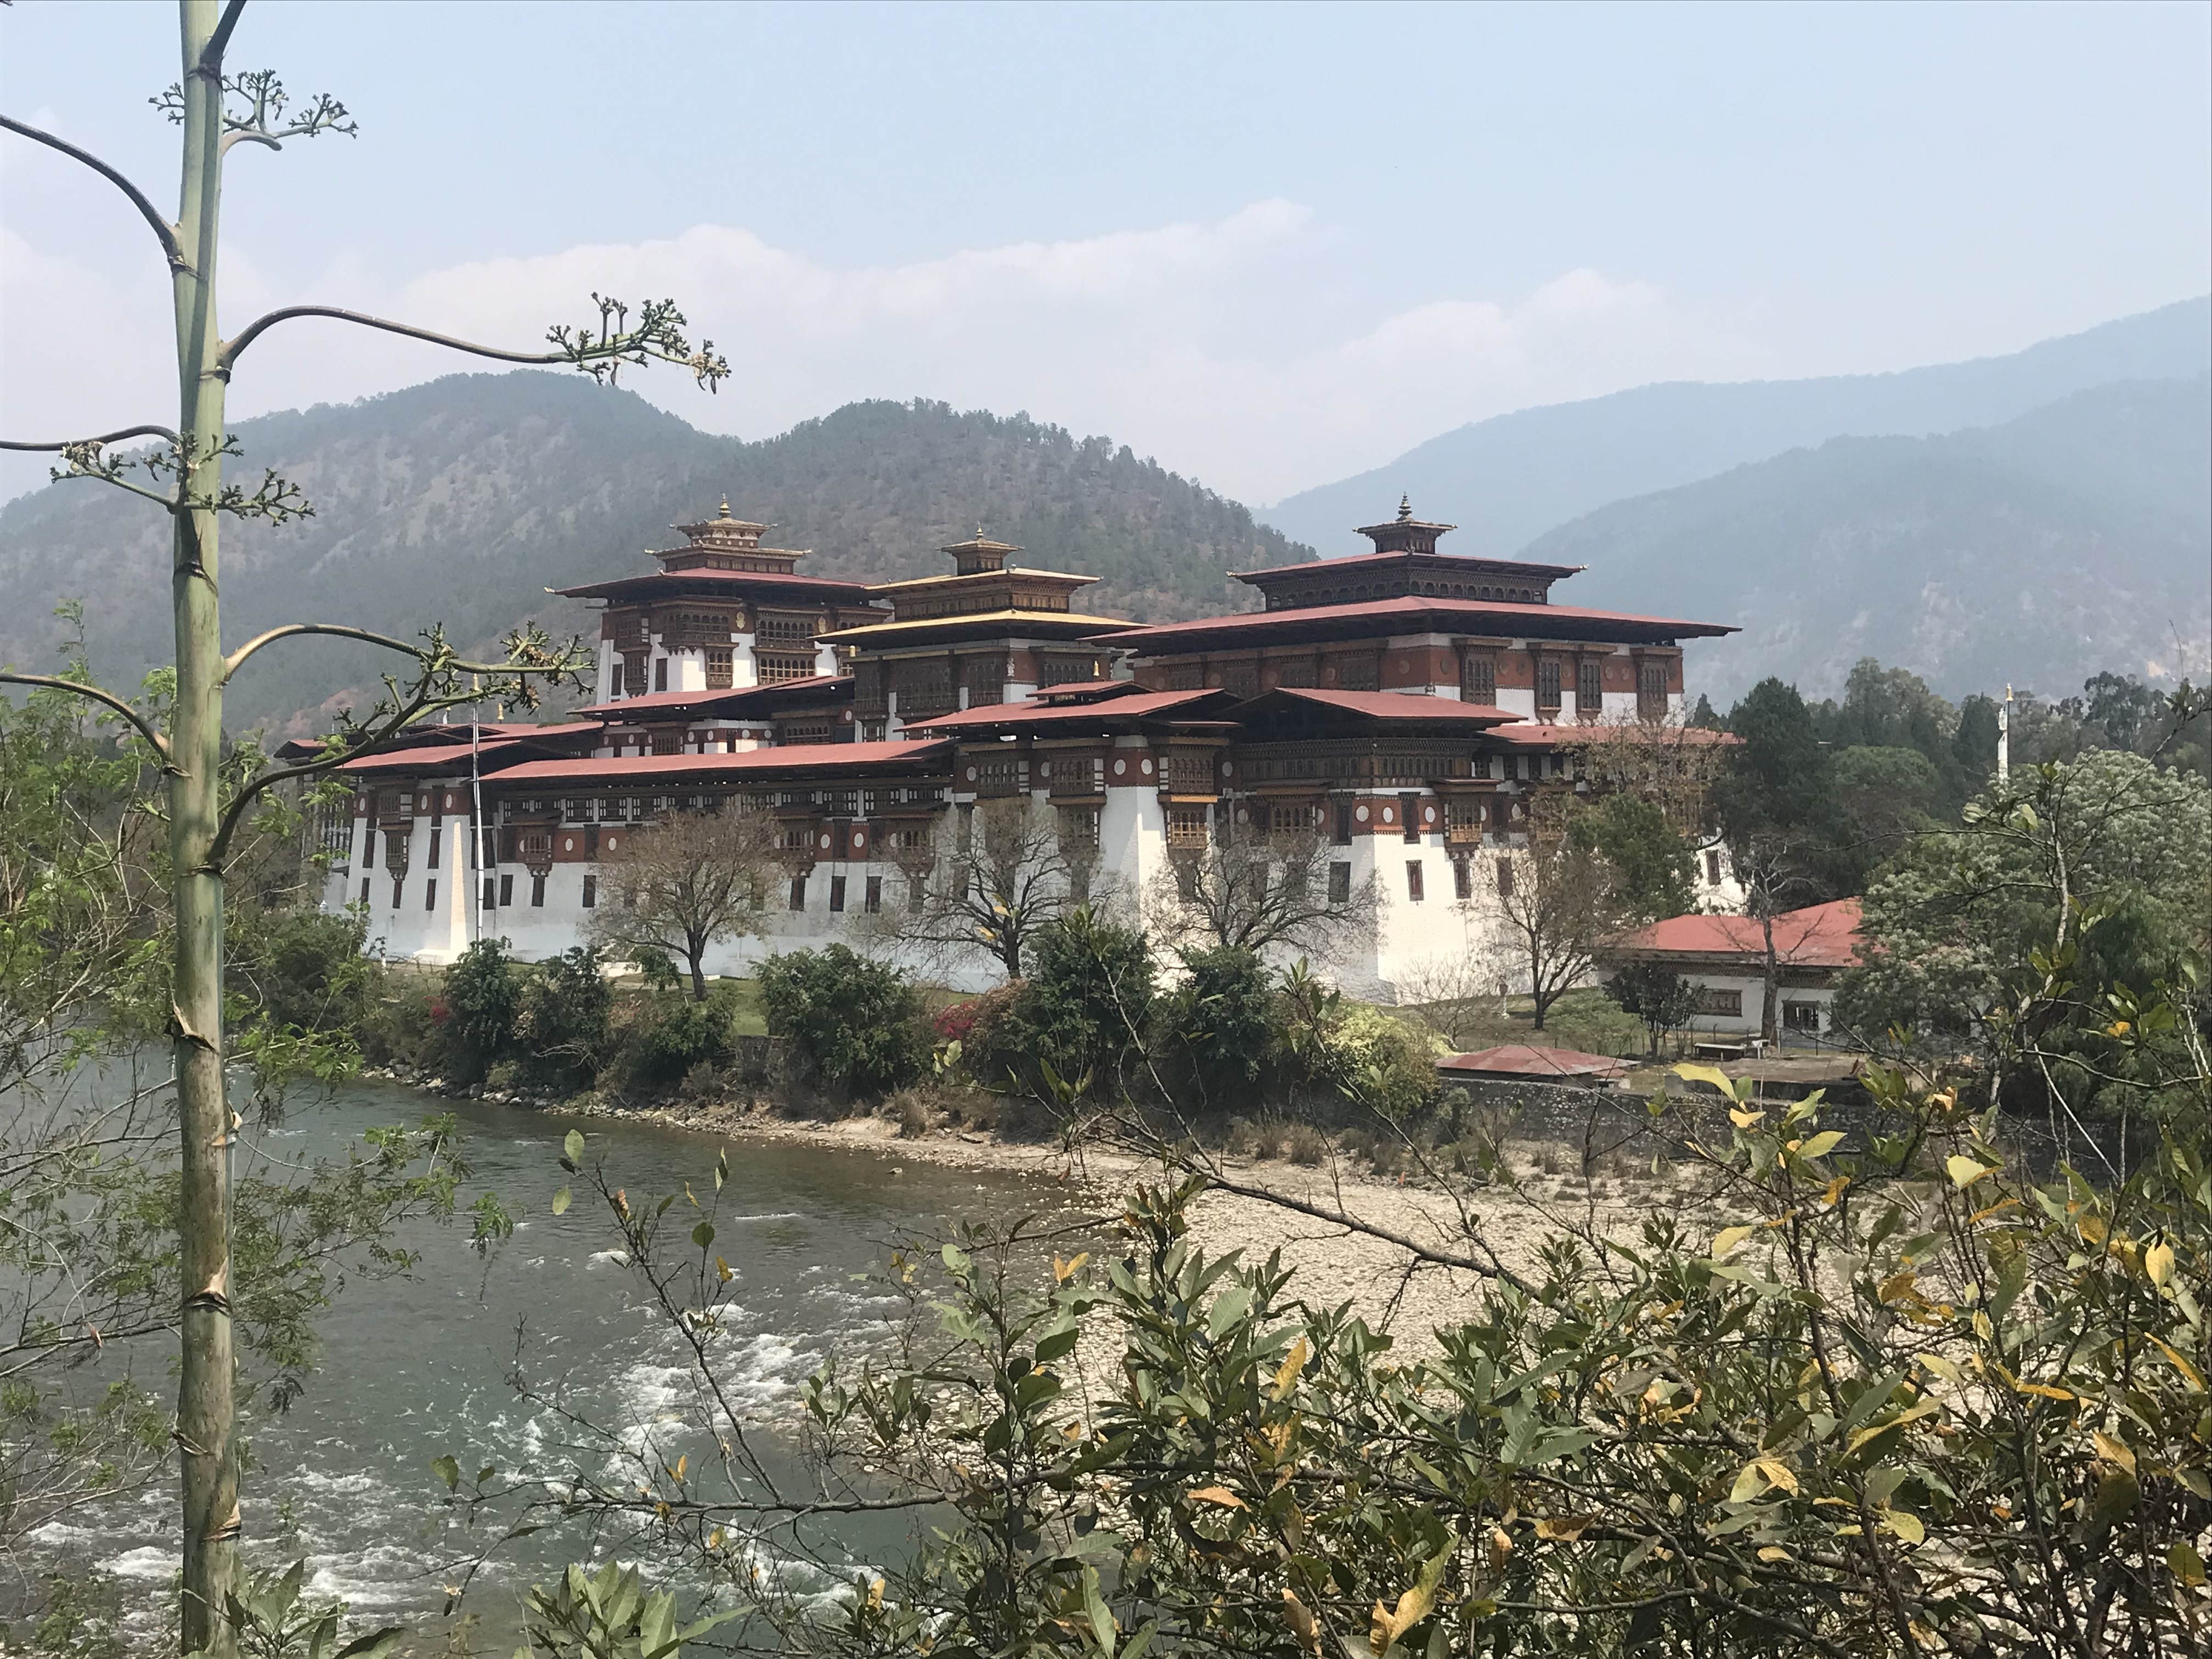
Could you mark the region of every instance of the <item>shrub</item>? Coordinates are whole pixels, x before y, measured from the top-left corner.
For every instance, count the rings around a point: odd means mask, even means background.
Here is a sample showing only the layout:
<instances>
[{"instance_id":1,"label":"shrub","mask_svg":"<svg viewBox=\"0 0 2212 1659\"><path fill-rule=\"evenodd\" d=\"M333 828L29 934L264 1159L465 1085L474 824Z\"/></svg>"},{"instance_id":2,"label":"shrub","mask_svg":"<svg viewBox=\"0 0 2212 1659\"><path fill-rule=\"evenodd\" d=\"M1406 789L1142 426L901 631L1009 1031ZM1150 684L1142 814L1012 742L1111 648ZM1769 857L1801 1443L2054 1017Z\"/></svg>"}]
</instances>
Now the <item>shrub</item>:
<instances>
[{"instance_id":1,"label":"shrub","mask_svg":"<svg viewBox=\"0 0 2212 1659\"><path fill-rule=\"evenodd\" d=\"M1261 1124L1254 1132L1252 1138L1252 1155L1257 1159L1272 1161L1281 1157L1283 1150L1283 1133L1279 1124L1270 1121Z\"/></svg>"},{"instance_id":2,"label":"shrub","mask_svg":"<svg viewBox=\"0 0 2212 1659\"><path fill-rule=\"evenodd\" d=\"M1046 925L1032 937L1030 978L1006 1026L1030 1081L1047 1066L1071 1088L1086 1078L1092 1092L1117 1093L1149 1022L1154 994L1154 965L1143 933L1100 921L1085 906Z\"/></svg>"},{"instance_id":3,"label":"shrub","mask_svg":"<svg viewBox=\"0 0 2212 1659\"><path fill-rule=\"evenodd\" d=\"M1328 1143L1319 1131L1311 1125L1298 1124L1291 1127L1287 1136L1287 1157L1292 1164L1304 1166L1315 1166L1322 1162L1328 1149Z\"/></svg>"},{"instance_id":4,"label":"shrub","mask_svg":"<svg viewBox=\"0 0 2212 1659\"><path fill-rule=\"evenodd\" d=\"M915 990L896 969L860 956L840 944L820 950L772 955L759 973L760 999L769 1033L792 1040L824 1079L856 1091L877 1094L915 1080L927 1066L928 1050Z\"/></svg>"},{"instance_id":5,"label":"shrub","mask_svg":"<svg viewBox=\"0 0 2212 1659\"><path fill-rule=\"evenodd\" d=\"M1322 1036L1332 1082L1349 1097L1390 1119L1401 1121L1413 1115L1437 1089L1435 1059L1441 1048L1438 1039L1364 1003L1346 1005Z\"/></svg>"},{"instance_id":6,"label":"shrub","mask_svg":"<svg viewBox=\"0 0 2212 1659\"><path fill-rule=\"evenodd\" d=\"M928 1100L921 1089L909 1087L896 1092L886 1103L888 1112L896 1124L899 1138L906 1139L920 1139L927 1135L931 1126L931 1115Z\"/></svg>"},{"instance_id":7,"label":"shrub","mask_svg":"<svg viewBox=\"0 0 2212 1659\"><path fill-rule=\"evenodd\" d=\"M358 1031L367 1020L376 985L376 968L363 954L367 934L366 920L354 913L293 912L250 927L247 939L234 944L228 969L231 989L245 992L270 1028L314 1032Z\"/></svg>"},{"instance_id":8,"label":"shrub","mask_svg":"<svg viewBox=\"0 0 2212 1659\"><path fill-rule=\"evenodd\" d=\"M525 1052L527 1067L541 1080L574 1085L587 1082L596 1073L608 1046L612 993L601 972L597 950L580 945L548 960L525 982L520 1012L514 1027L516 1042Z\"/></svg>"},{"instance_id":9,"label":"shrub","mask_svg":"<svg viewBox=\"0 0 2212 1659\"><path fill-rule=\"evenodd\" d=\"M648 1013L634 1026L630 1042L629 1069L635 1080L650 1085L662 1085L686 1077L699 1066L715 1066L726 1063L732 1054L732 1027L737 999L735 988L718 983L703 1004L686 995L659 994L651 999Z\"/></svg>"},{"instance_id":10,"label":"shrub","mask_svg":"<svg viewBox=\"0 0 2212 1659\"><path fill-rule=\"evenodd\" d=\"M1259 1080L1278 1033L1269 979L1255 952L1232 946L1182 952L1187 979L1158 1003L1162 1040L1178 1083L1188 1080L1204 1103L1218 1106L1248 1093Z\"/></svg>"},{"instance_id":11,"label":"shrub","mask_svg":"<svg viewBox=\"0 0 2212 1659\"><path fill-rule=\"evenodd\" d=\"M446 972L441 995L448 1012L441 1029L449 1074L475 1078L512 1046L526 989L518 966L507 954L504 939L480 939L467 949Z\"/></svg>"}]
</instances>

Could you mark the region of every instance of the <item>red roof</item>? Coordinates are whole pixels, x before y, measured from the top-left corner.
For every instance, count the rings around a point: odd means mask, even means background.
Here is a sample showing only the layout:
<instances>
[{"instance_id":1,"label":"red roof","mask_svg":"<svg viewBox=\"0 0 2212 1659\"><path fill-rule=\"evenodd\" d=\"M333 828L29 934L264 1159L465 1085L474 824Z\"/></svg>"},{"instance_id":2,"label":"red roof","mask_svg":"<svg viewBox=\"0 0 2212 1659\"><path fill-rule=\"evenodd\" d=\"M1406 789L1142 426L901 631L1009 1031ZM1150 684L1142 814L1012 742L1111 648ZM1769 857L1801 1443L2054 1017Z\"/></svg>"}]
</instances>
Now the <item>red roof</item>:
<instances>
[{"instance_id":1,"label":"red roof","mask_svg":"<svg viewBox=\"0 0 2212 1659\"><path fill-rule=\"evenodd\" d=\"M817 675L733 688L650 693L617 698L580 708L576 712L612 722L630 713L643 714L685 708L706 709L720 703L747 698L763 693L820 689L851 680L849 675Z\"/></svg>"},{"instance_id":2,"label":"red roof","mask_svg":"<svg viewBox=\"0 0 2212 1659\"><path fill-rule=\"evenodd\" d=\"M1186 690L1114 696L1100 702L1063 703L1025 700L1017 703L985 705L937 718L909 723L908 729L954 732L1005 726L1038 726L1094 722L1102 718L1127 719L1158 715L1196 701L1223 696L1219 690Z\"/></svg>"},{"instance_id":3,"label":"red roof","mask_svg":"<svg viewBox=\"0 0 2212 1659\"><path fill-rule=\"evenodd\" d=\"M1462 1075L1559 1079L1571 1078L1608 1079L1625 1075L1631 1068L1629 1061L1567 1049L1516 1043L1472 1053L1449 1055L1437 1060L1438 1072Z\"/></svg>"},{"instance_id":4,"label":"red roof","mask_svg":"<svg viewBox=\"0 0 2212 1659\"><path fill-rule=\"evenodd\" d=\"M471 755L480 760L517 750L522 746L520 739L507 738L489 739L474 747L467 744L441 744L378 751L343 762L338 770L358 773L392 770L446 774L469 770Z\"/></svg>"},{"instance_id":5,"label":"red roof","mask_svg":"<svg viewBox=\"0 0 2212 1659\"><path fill-rule=\"evenodd\" d=\"M890 741L767 746L733 753L687 754L537 761L507 768L498 775L503 787L520 782L568 785L589 782L635 784L655 781L702 781L725 775L783 772L845 772L904 765L918 771L938 771L950 745L946 743Z\"/></svg>"},{"instance_id":6,"label":"red roof","mask_svg":"<svg viewBox=\"0 0 2212 1659\"><path fill-rule=\"evenodd\" d=\"M1232 579L1249 582L1286 574L1307 575L1372 566L1379 562L1419 559L1464 568L1471 574L1522 574L1534 578L1556 580L1584 571L1589 567L1547 564L1441 551L1405 550L1334 556L1328 556L1249 571L1229 573Z\"/></svg>"},{"instance_id":7,"label":"red roof","mask_svg":"<svg viewBox=\"0 0 2212 1659\"><path fill-rule=\"evenodd\" d=\"M1475 704L1453 698L1423 693L1340 691L1300 687L1281 687L1264 696L1308 702L1376 719L1474 724L1487 727L1520 720L1522 716L1493 706Z\"/></svg>"},{"instance_id":8,"label":"red roof","mask_svg":"<svg viewBox=\"0 0 2212 1659\"><path fill-rule=\"evenodd\" d=\"M1060 683L1040 688L1033 696L1037 702L1081 701L1095 702L1140 691L1144 689L1134 681L1109 678Z\"/></svg>"},{"instance_id":9,"label":"red roof","mask_svg":"<svg viewBox=\"0 0 2212 1659\"><path fill-rule=\"evenodd\" d=\"M1763 926L1757 919L1745 916L1698 915L1671 917L1621 938L1610 949L1640 954L1764 960L1765 947ZM1855 896L1789 912L1774 917L1774 944L1778 961L1787 966L1844 968L1856 965L1862 902Z\"/></svg>"},{"instance_id":10,"label":"red roof","mask_svg":"<svg viewBox=\"0 0 2212 1659\"><path fill-rule=\"evenodd\" d=\"M1115 647L1146 653L1199 648L1186 642L1219 634L1237 635L1267 629L1297 631L1362 620L1407 623L1406 631L1418 631L1416 624L1443 622L1463 632L1508 632L1550 637L1602 626L1626 628L1667 636L1717 636L1740 630L1735 626L1559 605L1458 599L1425 596L1406 596L1344 605L1298 607L1194 619L1121 631L1112 636ZM1528 624L1508 629L1484 623Z\"/></svg>"}]
</instances>

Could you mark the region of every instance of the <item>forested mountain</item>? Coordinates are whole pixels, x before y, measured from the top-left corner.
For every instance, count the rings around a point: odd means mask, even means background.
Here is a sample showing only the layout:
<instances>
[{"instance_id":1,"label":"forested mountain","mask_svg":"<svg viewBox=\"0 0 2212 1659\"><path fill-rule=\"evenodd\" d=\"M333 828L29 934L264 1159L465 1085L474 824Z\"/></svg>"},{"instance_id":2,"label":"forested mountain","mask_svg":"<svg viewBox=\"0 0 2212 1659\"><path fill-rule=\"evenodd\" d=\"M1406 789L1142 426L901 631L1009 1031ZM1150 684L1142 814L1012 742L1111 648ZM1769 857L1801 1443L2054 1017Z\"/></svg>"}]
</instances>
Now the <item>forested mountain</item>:
<instances>
[{"instance_id":1,"label":"forested mountain","mask_svg":"<svg viewBox=\"0 0 2212 1659\"><path fill-rule=\"evenodd\" d=\"M1594 399L1515 411L1437 436L1376 471L1294 495L1258 516L1329 556L1366 550L1350 532L1406 491L1425 515L1459 523L1454 550L1509 556L1537 535L1610 502L1694 482L1737 466L1842 436L1924 436L2007 422L2076 392L2118 381L2191 377L2212 366L2212 298L2197 298L2001 356L1882 374L1728 384L1676 383L1648 386Z\"/></svg>"},{"instance_id":2,"label":"forested mountain","mask_svg":"<svg viewBox=\"0 0 2212 1659\"><path fill-rule=\"evenodd\" d=\"M937 548L983 528L1027 548L1030 562L1101 576L1084 599L1096 611L1164 621L1244 605L1250 594L1224 573L1312 556L1234 503L1104 439L927 402L855 404L758 443L708 435L626 392L604 390L579 377L528 373L451 377L377 398L240 422L234 476L252 480L270 466L303 488L316 516L288 527L225 522L222 547L226 630L234 641L287 620L342 621L403 635L441 620L455 641L481 647L527 617L563 633L592 627L588 607L549 598L544 590L653 568L645 550L674 545L671 522L711 516L726 494L735 514L775 523L775 544L814 550L799 568L814 574L882 581L950 569ZM92 481L48 486L0 507L0 660L40 671L56 664L55 602L82 598L96 667L108 682L129 684L169 653L168 522L155 507ZM241 673L228 705L230 722L304 730L332 708L373 696L379 654L365 647L304 641L271 648Z\"/></svg>"},{"instance_id":3,"label":"forested mountain","mask_svg":"<svg viewBox=\"0 0 2212 1659\"><path fill-rule=\"evenodd\" d=\"M2138 382L2087 390L2000 425L1931 438L1844 438L1601 509L1530 543L1527 556L1589 567L1569 586L1577 602L1736 623L1742 635L1692 647L1692 680L1721 705L1768 674L1802 685L1809 696L1839 690L1853 664L1868 656L1910 668L1949 696L2015 684L2052 696L2070 692L2099 671L2203 677L2212 624L2212 376Z\"/></svg>"}]
</instances>

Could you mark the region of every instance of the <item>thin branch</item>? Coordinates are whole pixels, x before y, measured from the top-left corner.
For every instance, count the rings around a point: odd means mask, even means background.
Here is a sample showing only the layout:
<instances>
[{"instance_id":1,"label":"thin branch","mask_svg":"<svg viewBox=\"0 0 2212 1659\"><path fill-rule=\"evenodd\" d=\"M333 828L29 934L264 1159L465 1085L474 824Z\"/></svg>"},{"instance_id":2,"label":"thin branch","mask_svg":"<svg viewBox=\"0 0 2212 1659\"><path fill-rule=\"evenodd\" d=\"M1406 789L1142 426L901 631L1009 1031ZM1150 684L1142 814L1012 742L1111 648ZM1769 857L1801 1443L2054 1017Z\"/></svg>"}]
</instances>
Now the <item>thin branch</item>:
<instances>
[{"instance_id":1,"label":"thin branch","mask_svg":"<svg viewBox=\"0 0 2212 1659\"><path fill-rule=\"evenodd\" d=\"M95 685L58 677L0 672L0 684L19 684L70 692L104 704L129 720L161 757L164 770L173 773L176 769L169 763L169 747L167 741L142 714L125 700Z\"/></svg>"},{"instance_id":2,"label":"thin branch","mask_svg":"<svg viewBox=\"0 0 2212 1659\"><path fill-rule=\"evenodd\" d=\"M259 317L222 348L218 359L219 370L228 374L240 353L264 331L276 323L299 318L318 317L345 321L503 362L537 366L550 366L574 362L571 353L530 353L512 351L474 343L422 328L337 307L310 305L280 308Z\"/></svg>"},{"instance_id":3,"label":"thin branch","mask_svg":"<svg viewBox=\"0 0 2212 1659\"><path fill-rule=\"evenodd\" d=\"M264 647L283 638L301 635L332 635L367 642L422 659L425 655L423 647L394 637L346 625L307 623L285 625L267 631L246 643L227 657L218 684L225 685L244 663ZM492 664L456 659L447 665L455 673L495 674L551 672L544 669L520 668L512 664Z\"/></svg>"},{"instance_id":4,"label":"thin branch","mask_svg":"<svg viewBox=\"0 0 2212 1659\"><path fill-rule=\"evenodd\" d=\"M178 434L169 428L157 425L140 425L85 439L45 441L13 441L0 440L0 450L29 452L59 452L86 445L103 447L134 437L154 436L167 439L173 446L179 441Z\"/></svg>"},{"instance_id":5,"label":"thin branch","mask_svg":"<svg viewBox=\"0 0 2212 1659\"><path fill-rule=\"evenodd\" d=\"M110 180L126 195L155 232L167 262L173 270L185 268L188 264L176 228L165 219L143 191L115 168L93 155L52 134L0 113L0 129L12 131L52 148L86 165ZM234 0L233 14L244 0Z\"/></svg>"}]
</instances>

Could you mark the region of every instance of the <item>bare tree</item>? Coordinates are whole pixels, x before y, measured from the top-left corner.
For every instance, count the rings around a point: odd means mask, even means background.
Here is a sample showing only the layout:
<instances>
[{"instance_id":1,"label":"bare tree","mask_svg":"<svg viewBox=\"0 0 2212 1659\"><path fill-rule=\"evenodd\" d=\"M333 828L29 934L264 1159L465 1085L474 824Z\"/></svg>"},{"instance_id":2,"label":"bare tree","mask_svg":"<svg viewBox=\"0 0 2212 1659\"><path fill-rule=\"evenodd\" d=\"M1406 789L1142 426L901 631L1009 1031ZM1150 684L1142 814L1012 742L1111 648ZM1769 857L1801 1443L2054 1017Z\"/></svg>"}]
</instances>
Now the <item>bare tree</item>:
<instances>
[{"instance_id":1,"label":"bare tree","mask_svg":"<svg viewBox=\"0 0 2212 1659\"><path fill-rule=\"evenodd\" d=\"M1595 794L1624 790L1656 806L1674 830L1686 837L1702 837L1711 826L1713 791L1736 741L1727 734L1665 720L1625 716L1578 729L1569 740L1577 753L1583 775Z\"/></svg>"},{"instance_id":2,"label":"bare tree","mask_svg":"<svg viewBox=\"0 0 2212 1659\"><path fill-rule=\"evenodd\" d=\"M1541 1030L1552 1006L1590 975L1601 942L1620 927L1622 918L1610 866L1600 854L1573 844L1562 836L1532 830L1528 845L1498 859L1497 913L1509 946L1528 974L1534 1006L1534 1028Z\"/></svg>"},{"instance_id":3,"label":"bare tree","mask_svg":"<svg viewBox=\"0 0 2212 1659\"><path fill-rule=\"evenodd\" d=\"M704 957L714 942L761 933L768 892L784 868L778 823L771 813L734 799L717 810L681 811L632 830L623 843L601 858L607 885L587 929L592 942L617 959L634 959L641 952L658 952L682 959L687 965L696 1000L707 998Z\"/></svg>"},{"instance_id":4,"label":"bare tree","mask_svg":"<svg viewBox=\"0 0 2212 1659\"><path fill-rule=\"evenodd\" d=\"M330 770L364 748L387 743L422 714L491 696L528 704L540 679L573 675L584 659L534 629L510 636L503 660L464 662L434 628L416 643L341 624L302 622L274 629L226 653L220 629L218 538L222 514L284 523L313 511L295 486L270 471L253 490L222 480L222 460L240 452L226 426L226 393L248 348L274 325L303 318L337 320L514 363L569 364L605 380L623 363L681 362L710 388L727 370L708 343L694 353L672 302L646 303L633 329L625 305L594 296L599 317L581 329L551 329L549 351L513 352L335 307L309 304L269 312L227 340L218 333L217 274L222 181L228 156L240 144L279 150L287 141L356 131L346 106L326 94L296 106L272 70L231 71L226 56L246 0L179 0L181 76L155 103L181 130L181 199L173 222L116 167L62 137L3 115L0 127L76 161L121 191L148 227L171 275L180 409L176 428L152 423L55 440L6 441L5 448L58 453L57 478L94 477L148 500L172 517L175 690L164 719L112 690L57 677L5 673L0 682L55 687L101 704L125 720L167 777L174 929L170 1030L179 1104L181 1185L178 1210L183 1283L177 1443L182 1468L182 1649L228 1656L238 1640L224 1610L235 1583L240 1532L228 1148L231 1115L225 1090L222 951L225 875L235 836L258 799L276 786ZM259 650L289 638L317 635L349 638L394 651L404 662L377 710L313 759L240 774L225 771L222 703L226 684ZM149 452L111 455L108 446L140 438L155 441Z\"/></svg>"},{"instance_id":5,"label":"bare tree","mask_svg":"<svg viewBox=\"0 0 2212 1659\"><path fill-rule=\"evenodd\" d=\"M1144 908L1147 929L1170 943L1200 948L1236 947L1260 954L1276 945L1325 960L1340 940L1372 935L1384 902L1379 876L1336 886L1332 880L1334 850L1322 835L1305 830L1265 831L1255 829L1216 834L1203 848L1170 849L1169 862L1146 883Z\"/></svg>"},{"instance_id":6,"label":"bare tree","mask_svg":"<svg viewBox=\"0 0 2212 1659\"><path fill-rule=\"evenodd\" d=\"M884 911L868 931L944 965L977 951L994 957L1008 980L1020 976L1024 951L1036 931L1080 905L1105 896L1091 885L1098 859L1096 846L1054 819L1026 797L979 802L963 821L940 822L937 835L953 842L928 864L915 862L907 866L908 902L903 911Z\"/></svg>"},{"instance_id":7,"label":"bare tree","mask_svg":"<svg viewBox=\"0 0 2212 1659\"><path fill-rule=\"evenodd\" d=\"M1785 921L1778 928L1777 921L1820 890L1820 882L1806 869L1804 840L1780 830L1760 830L1736 839L1729 848L1733 870L1745 893L1745 913L1759 925L1762 945L1761 1037L1770 1044L1779 1041L1778 987L1781 969L1794 962L1804 944L1804 929L1793 930Z\"/></svg>"}]
</instances>

